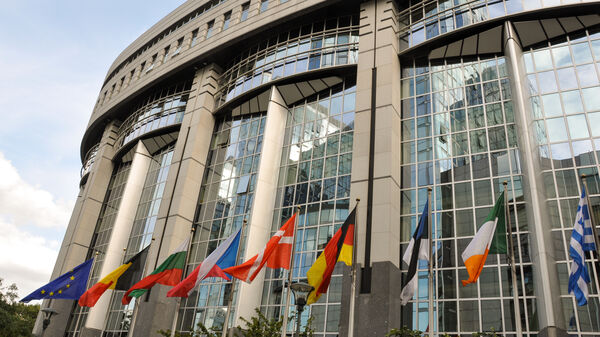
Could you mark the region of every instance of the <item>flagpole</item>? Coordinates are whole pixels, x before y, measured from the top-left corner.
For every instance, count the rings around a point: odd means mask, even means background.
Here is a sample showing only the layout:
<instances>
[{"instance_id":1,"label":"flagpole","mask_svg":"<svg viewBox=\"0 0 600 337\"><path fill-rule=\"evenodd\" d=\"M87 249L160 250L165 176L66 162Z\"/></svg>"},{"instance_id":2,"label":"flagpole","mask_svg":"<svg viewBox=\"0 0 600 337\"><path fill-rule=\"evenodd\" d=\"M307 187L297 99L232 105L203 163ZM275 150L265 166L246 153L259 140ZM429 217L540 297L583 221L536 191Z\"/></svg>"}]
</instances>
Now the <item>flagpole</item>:
<instances>
[{"instance_id":1,"label":"flagpole","mask_svg":"<svg viewBox=\"0 0 600 337\"><path fill-rule=\"evenodd\" d=\"M227 335L228 327L231 313L233 305L233 296L236 278L232 277L231 282L231 289L228 298L228 302L226 314L225 319L223 326L222 337L226 337ZM240 240L238 243L238 247L236 255L235 264L237 264L240 256L240 251L241 241L243 237L245 228L247 225L247 219L244 219L243 222L240 235Z\"/></svg>"},{"instance_id":2,"label":"flagpole","mask_svg":"<svg viewBox=\"0 0 600 337\"><path fill-rule=\"evenodd\" d=\"M139 307L139 297L136 297L135 302L134 310L132 316L132 321L129 329L128 336L133 336L133 332L136 320ZM143 266L141 276L142 274L142 277L146 270L146 264L145 262ZM150 245L154 244L155 239L156 238L152 237ZM107 318L108 320L108 315Z\"/></svg>"},{"instance_id":3,"label":"flagpole","mask_svg":"<svg viewBox=\"0 0 600 337\"><path fill-rule=\"evenodd\" d=\"M428 227L429 255L428 271L429 275L428 289L429 301L428 316L429 326L428 333L429 337L434 337L434 316L433 293L434 290L433 285L433 263L434 259L433 254L433 236L432 221L431 217L432 213L432 206L431 202L432 188L428 186L428 221L427 219Z\"/></svg>"},{"instance_id":4,"label":"flagpole","mask_svg":"<svg viewBox=\"0 0 600 337\"><path fill-rule=\"evenodd\" d=\"M517 337L523 337L521 323L520 305L518 297L518 287L516 269L515 259L514 254L514 246L512 232L512 227L509 208L508 201L508 195L507 182L506 179L503 183L504 189L504 196L505 216L508 229L509 252L513 289L514 312L515 318L515 325L516 333Z\"/></svg>"},{"instance_id":5,"label":"flagpole","mask_svg":"<svg viewBox=\"0 0 600 337\"><path fill-rule=\"evenodd\" d=\"M90 270L90 274L87 281L86 282L86 287L85 289L87 290L89 286L89 282L92 276L96 262L99 252L97 251L96 250L94 259ZM78 335L81 335L81 328L79 328L79 325L82 314L83 307L80 307L80 312L77 318L74 331L78 332Z\"/></svg>"},{"instance_id":6,"label":"flagpole","mask_svg":"<svg viewBox=\"0 0 600 337\"><path fill-rule=\"evenodd\" d=\"M593 235L596 248L596 253L598 253L598 249L600 249L600 244L596 228L596 224L592 210L591 204L589 198L589 192L586 180L586 176L585 174L581 174L581 178L585 191L586 200L588 207L588 213L589 213L592 230Z\"/></svg>"},{"instance_id":7,"label":"flagpole","mask_svg":"<svg viewBox=\"0 0 600 337\"><path fill-rule=\"evenodd\" d=\"M350 307L349 318L348 337L354 337L354 326L355 308L356 286L356 262L357 248L358 226L357 227L358 219L358 206L361 198L356 198L355 213L355 221L354 226L352 255L351 278L351 288Z\"/></svg>"},{"instance_id":8,"label":"flagpole","mask_svg":"<svg viewBox=\"0 0 600 337\"><path fill-rule=\"evenodd\" d=\"M282 331L281 336L285 337L287 332L288 314L289 306L291 299L291 286L293 274L293 270L295 251L296 239L297 227L298 219L300 211L300 206L297 206L296 218L294 222L294 227L292 243L292 248L290 260L290 267L288 271L287 289L286 298L286 302L284 308L283 320L282 327ZM300 320L300 317L297 317L297 320Z\"/></svg>"},{"instance_id":9,"label":"flagpole","mask_svg":"<svg viewBox=\"0 0 600 337\"><path fill-rule=\"evenodd\" d=\"M179 309L181 302L181 297L177 297L175 314L172 325L170 337L174 337L175 335L175 331L179 313ZM186 256L184 266L184 272L187 267L189 261L190 249L193 241L193 237L195 232L195 227L193 223L190 232L190 236L186 253ZM182 278L183 280L185 274L182 271ZM158 255L159 251L158 253L157 251L157 257Z\"/></svg>"}]
</instances>

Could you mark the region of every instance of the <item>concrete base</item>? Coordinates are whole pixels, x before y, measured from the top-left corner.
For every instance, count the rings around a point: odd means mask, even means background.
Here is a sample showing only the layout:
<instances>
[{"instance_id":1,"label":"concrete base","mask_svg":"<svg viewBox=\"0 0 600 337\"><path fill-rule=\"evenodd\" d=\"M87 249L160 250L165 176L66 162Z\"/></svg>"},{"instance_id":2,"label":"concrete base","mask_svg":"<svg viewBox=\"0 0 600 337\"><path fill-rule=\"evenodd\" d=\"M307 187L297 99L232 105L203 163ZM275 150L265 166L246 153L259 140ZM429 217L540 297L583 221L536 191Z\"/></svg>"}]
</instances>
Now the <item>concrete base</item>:
<instances>
[{"instance_id":1,"label":"concrete base","mask_svg":"<svg viewBox=\"0 0 600 337\"><path fill-rule=\"evenodd\" d=\"M540 330L539 334L538 332L538 337L565 337L569 336L567 332L564 330L557 327L556 327L550 326L552 327L546 327Z\"/></svg>"},{"instance_id":2,"label":"concrete base","mask_svg":"<svg viewBox=\"0 0 600 337\"><path fill-rule=\"evenodd\" d=\"M145 301L146 297L145 295L140 298L139 307L135 324L132 335L134 337L160 336L158 333L159 330L168 330L172 329L173 321L175 317L175 312L178 307L178 301L174 298L169 298L165 295L172 287L157 285L152 288L148 302Z\"/></svg>"},{"instance_id":3,"label":"concrete base","mask_svg":"<svg viewBox=\"0 0 600 337\"><path fill-rule=\"evenodd\" d=\"M83 337L101 337L102 333L102 330L92 328L88 328L84 327L81 332L80 336Z\"/></svg>"},{"instance_id":4,"label":"concrete base","mask_svg":"<svg viewBox=\"0 0 600 337\"><path fill-rule=\"evenodd\" d=\"M68 323L70 314L73 308L74 301L68 300L52 300L52 301L49 307L57 311L59 313L51 317L49 326L42 332L40 336L47 337L63 337Z\"/></svg>"},{"instance_id":5,"label":"concrete base","mask_svg":"<svg viewBox=\"0 0 600 337\"><path fill-rule=\"evenodd\" d=\"M401 281L401 272L394 264L388 261L376 262L372 264L371 293L357 294L355 313L354 332L354 336L359 336L364 337L371 336L376 337L385 336L391 329L400 327L400 319L401 307L400 303ZM349 268L345 268L343 284L339 334L340 337L344 337L348 336L348 320L349 314L348 310L351 292L351 288ZM359 269L357 279L360 280L360 265L358 265Z\"/></svg>"}]
</instances>

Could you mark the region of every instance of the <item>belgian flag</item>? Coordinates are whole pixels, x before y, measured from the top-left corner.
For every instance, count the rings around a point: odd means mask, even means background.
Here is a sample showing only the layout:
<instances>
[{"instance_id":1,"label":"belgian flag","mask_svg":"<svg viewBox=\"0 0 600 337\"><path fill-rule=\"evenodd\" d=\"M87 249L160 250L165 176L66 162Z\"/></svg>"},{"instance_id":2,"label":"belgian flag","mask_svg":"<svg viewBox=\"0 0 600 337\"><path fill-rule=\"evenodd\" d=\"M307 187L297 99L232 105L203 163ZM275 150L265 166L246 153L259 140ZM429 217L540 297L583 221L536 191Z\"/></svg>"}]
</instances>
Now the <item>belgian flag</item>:
<instances>
[{"instance_id":1,"label":"belgian flag","mask_svg":"<svg viewBox=\"0 0 600 337\"><path fill-rule=\"evenodd\" d=\"M114 270L89 289L80 297L78 302L81 307L93 307L105 291L109 289L118 290L127 290L135 283L141 279L149 246L148 246L138 253L122 265Z\"/></svg>"},{"instance_id":2,"label":"belgian flag","mask_svg":"<svg viewBox=\"0 0 600 337\"><path fill-rule=\"evenodd\" d=\"M311 267L307 273L308 282L314 289L309 295L307 302L308 305L317 302L322 293L326 293L331 279L332 273L337 262L344 262L347 266L352 266L353 256L354 232L356 217L356 207L350 214L342 225L328 243L323 251Z\"/></svg>"}]
</instances>

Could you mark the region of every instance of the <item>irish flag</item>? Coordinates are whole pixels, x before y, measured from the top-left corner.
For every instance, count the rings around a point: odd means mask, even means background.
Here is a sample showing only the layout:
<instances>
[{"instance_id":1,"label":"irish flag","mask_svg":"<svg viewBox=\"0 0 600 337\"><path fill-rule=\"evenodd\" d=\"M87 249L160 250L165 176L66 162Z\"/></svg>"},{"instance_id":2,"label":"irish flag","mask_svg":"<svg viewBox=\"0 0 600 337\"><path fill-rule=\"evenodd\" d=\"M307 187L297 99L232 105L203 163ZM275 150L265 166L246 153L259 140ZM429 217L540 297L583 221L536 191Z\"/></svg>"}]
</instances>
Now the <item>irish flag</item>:
<instances>
[{"instance_id":1,"label":"irish flag","mask_svg":"<svg viewBox=\"0 0 600 337\"><path fill-rule=\"evenodd\" d=\"M142 296L147 290L152 288L156 283L171 286L177 285L181 280L185 263L189 239L189 238L181 243L170 256L149 275L138 282L125 293L122 299L122 304L125 305L129 304L132 298Z\"/></svg>"},{"instance_id":2,"label":"irish flag","mask_svg":"<svg viewBox=\"0 0 600 337\"><path fill-rule=\"evenodd\" d=\"M488 254L507 254L505 215L504 196L504 191L498 198L493 209L486 218L485 222L477 232L472 240L462 254L462 258L465 264L469 276L469 280L462 280L463 286L476 282L481 272L487 258Z\"/></svg>"}]
</instances>

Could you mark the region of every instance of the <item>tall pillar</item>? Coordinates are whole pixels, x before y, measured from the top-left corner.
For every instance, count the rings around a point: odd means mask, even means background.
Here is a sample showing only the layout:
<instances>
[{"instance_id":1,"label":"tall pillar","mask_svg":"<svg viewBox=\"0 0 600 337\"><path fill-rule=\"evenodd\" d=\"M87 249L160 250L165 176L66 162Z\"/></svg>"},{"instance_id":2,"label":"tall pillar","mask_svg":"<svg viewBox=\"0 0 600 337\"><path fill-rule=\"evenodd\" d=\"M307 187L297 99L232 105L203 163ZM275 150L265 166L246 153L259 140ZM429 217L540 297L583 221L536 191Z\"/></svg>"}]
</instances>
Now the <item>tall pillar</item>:
<instances>
[{"instance_id":1,"label":"tall pillar","mask_svg":"<svg viewBox=\"0 0 600 337\"><path fill-rule=\"evenodd\" d=\"M98 151L87 178L86 183L82 185L60 249L54 269L50 279L57 277L85 261L97 221L113 170L112 158L114 154L114 145L118 125L113 122L106 127L99 144ZM39 312L33 331L33 335L48 337L62 337L66 329L74 301L64 300L44 300L41 306L43 308L52 308L60 313L52 317L50 324L45 331L42 331L42 323L43 315Z\"/></svg>"},{"instance_id":2,"label":"tall pillar","mask_svg":"<svg viewBox=\"0 0 600 337\"><path fill-rule=\"evenodd\" d=\"M178 246L189 237L197 204L215 122L212 112L214 108L214 96L218 87L216 83L220 70L217 65L211 64L196 72L190 95L175 148L154 232L155 241L150 248L146 264L146 275L152 271ZM149 298L142 297L131 336L137 337L158 336L157 331L171 329L178 305L178 300L165 297L169 287L155 286L150 293Z\"/></svg>"},{"instance_id":3,"label":"tall pillar","mask_svg":"<svg viewBox=\"0 0 600 337\"><path fill-rule=\"evenodd\" d=\"M351 199L360 198L358 225L357 264L363 266L358 286L360 293L356 301L354 327L355 336L383 336L392 328L398 328L400 323L400 304L399 297L401 285L400 256L400 112L400 62L398 56L398 39L396 35L396 8L394 2L382 0L373 0L361 3L361 13L355 125L353 149ZM349 298L344 293L340 322L340 336L347 336ZM349 283L349 276L344 280Z\"/></svg>"},{"instance_id":4,"label":"tall pillar","mask_svg":"<svg viewBox=\"0 0 600 337\"><path fill-rule=\"evenodd\" d=\"M270 100L267 109L266 126L264 131L262 151L259 165L254 200L259 201L253 203L251 217L248 221L246 255L246 260L262 251L265 245L270 238L275 200L277 192L277 187L281 157L288 111L287 107L277 87L272 87ZM264 280L264 269L257 276L251 284L240 282L235 321L234 325L242 325L241 317L249 318L254 316L254 309L260 307Z\"/></svg>"},{"instance_id":5,"label":"tall pillar","mask_svg":"<svg viewBox=\"0 0 600 337\"><path fill-rule=\"evenodd\" d=\"M99 252L104 255L103 261L99 275L99 279L107 275L123 263L124 251L128 243L137 209L143 189L145 180L152 158L148 152L142 141L138 141L134 152L129 174L127 180L122 196L118 212L115 219L108 244L105 252ZM105 326L106 319L109 309L111 297L113 290L109 290L98 301L94 307L90 308L81 336L84 337L100 336Z\"/></svg>"},{"instance_id":6,"label":"tall pillar","mask_svg":"<svg viewBox=\"0 0 600 337\"><path fill-rule=\"evenodd\" d=\"M521 46L511 23L507 21L504 26L505 38L504 44L513 95L513 101L515 105L515 118L519 143L521 151L525 193L524 194L527 207L527 219L530 226L532 241L530 253L533 264L534 281L537 301L537 309L540 328L539 336L567 336L559 297L560 289L556 267L556 259L554 255L548 214L543 211L545 198L542 179L538 153L538 149L535 139L531 109L529 92L526 85L527 80Z\"/></svg>"}]
</instances>

